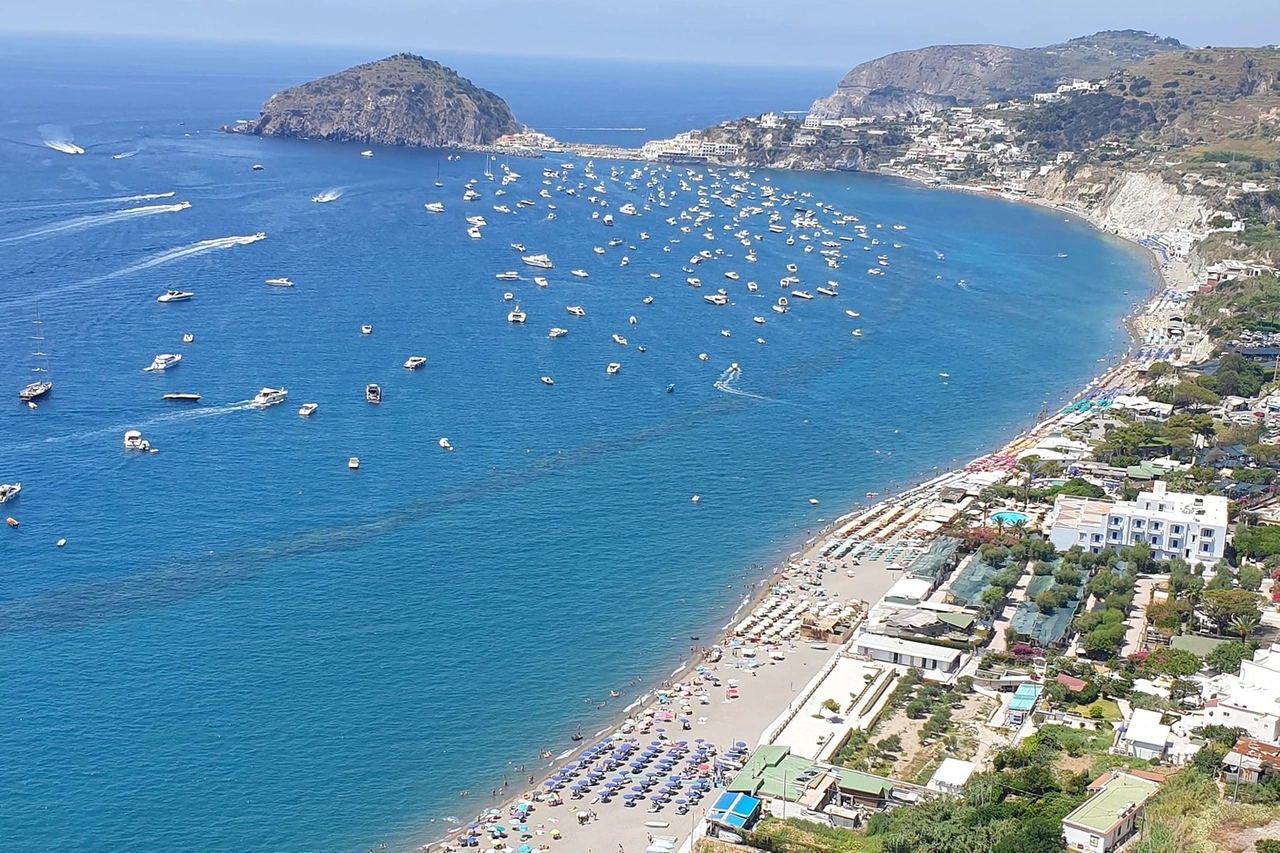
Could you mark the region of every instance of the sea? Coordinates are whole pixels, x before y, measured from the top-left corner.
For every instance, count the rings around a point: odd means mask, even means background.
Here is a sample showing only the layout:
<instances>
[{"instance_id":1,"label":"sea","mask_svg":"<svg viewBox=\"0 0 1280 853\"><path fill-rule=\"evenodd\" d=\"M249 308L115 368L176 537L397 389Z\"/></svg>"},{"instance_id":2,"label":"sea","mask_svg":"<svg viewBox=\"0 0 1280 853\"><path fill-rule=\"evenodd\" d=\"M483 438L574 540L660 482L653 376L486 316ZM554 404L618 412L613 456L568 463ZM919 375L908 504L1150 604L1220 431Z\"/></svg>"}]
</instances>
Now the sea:
<instances>
[{"instance_id":1,"label":"sea","mask_svg":"<svg viewBox=\"0 0 1280 853\"><path fill-rule=\"evenodd\" d=\"M482 155L379 148L220 134L218 126L252 116L272 91L373 58L377 52L5 36L0 50L0 312L0 481L24 484L3 512L21 526L0 528L0 832L4 849L177 850L295 853L412 849L470 816L494 787L572 746L571 732L596 733L726 624L748 589L807 537L858 503L965 463L1057 408L1128 346L1121 319L1157 283L1143 254L1055 211L860 174L760 172L600 161L564 157L489 160L490 170L520 174L497 198ZM506 96L520 120L565 140L630 144L762 110L800 110L833 87L841 71L458 55L442 57L462 73ZM833 234L853 234L816 205L858 216L878 245L842 241L839 270L766 230L766 213L735 222L737 210L711 198L704 226L666 218L743 182L757 199L765 185L816 213ZM30 410L15 395L30 380L36 316L55 390ZM790 262L808 290L837 280L838 298L792 299L788 314L771 312ZM537 287L510 243L553 258L548 287ZM264 386L287 388L286 404L255 410L247 402ZM123 432L139 429L155 453L124 451ZM160 352L184 356L166 372L143 372ZM481 240L466 237L465 215L487 219ZM166 392L199 392L199 404L162 402ZM157 303L168 288L195 292L186 303ZM722 287L731 304L715 308L702 298ZM381 385L382 404L365 403L365 384ZM401 367L411 354L428 358L418 372ZM661 186L671 207L644 203ZM461 201L471 178L484 198ZM747 263L740 228L759 257ZM517 303L528 322L507 322Z\"/></svg>"}]
</instances>

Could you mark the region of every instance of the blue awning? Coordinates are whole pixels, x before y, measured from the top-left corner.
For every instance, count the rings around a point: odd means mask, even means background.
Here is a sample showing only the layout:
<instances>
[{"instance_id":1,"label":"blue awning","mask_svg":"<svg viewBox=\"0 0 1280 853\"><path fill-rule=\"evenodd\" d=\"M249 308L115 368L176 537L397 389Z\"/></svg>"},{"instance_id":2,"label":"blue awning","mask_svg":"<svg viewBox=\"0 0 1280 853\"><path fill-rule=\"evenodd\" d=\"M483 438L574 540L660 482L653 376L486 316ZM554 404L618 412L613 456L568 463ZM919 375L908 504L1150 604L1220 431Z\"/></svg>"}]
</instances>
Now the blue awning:
<instances>
[{"instance_id":1,"label":"blue awning","mask_svg":"<svg viewBox=\"0 0 1280 853\"><path fill-rule=\"evenodd\" d=\"M721 794L707 814L707 820L734 830L742 830L754 822L759 815L762 804L760 800L742 793L726 792Z\"/></svg>"}]
</instances>

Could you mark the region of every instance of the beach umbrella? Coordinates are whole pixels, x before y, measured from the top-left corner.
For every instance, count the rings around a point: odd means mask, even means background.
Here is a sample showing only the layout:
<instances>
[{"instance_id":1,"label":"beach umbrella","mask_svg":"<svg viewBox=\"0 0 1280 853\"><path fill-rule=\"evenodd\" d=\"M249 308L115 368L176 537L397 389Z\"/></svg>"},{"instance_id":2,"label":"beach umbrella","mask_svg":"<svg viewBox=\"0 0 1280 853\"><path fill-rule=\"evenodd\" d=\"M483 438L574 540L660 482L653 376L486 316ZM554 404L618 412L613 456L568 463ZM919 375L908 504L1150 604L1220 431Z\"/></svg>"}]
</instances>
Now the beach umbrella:
<instances>
[{"instance_id":1,"label":"beach umbrella","mask_svg":"<svg viewBox=\"0 0 1280 853\"><path fill-rule=\"evenodd\" d=\"M532 847L527 844L522 844L518 849L518 853L532 853Z\"/></svg>"}]
</instances>

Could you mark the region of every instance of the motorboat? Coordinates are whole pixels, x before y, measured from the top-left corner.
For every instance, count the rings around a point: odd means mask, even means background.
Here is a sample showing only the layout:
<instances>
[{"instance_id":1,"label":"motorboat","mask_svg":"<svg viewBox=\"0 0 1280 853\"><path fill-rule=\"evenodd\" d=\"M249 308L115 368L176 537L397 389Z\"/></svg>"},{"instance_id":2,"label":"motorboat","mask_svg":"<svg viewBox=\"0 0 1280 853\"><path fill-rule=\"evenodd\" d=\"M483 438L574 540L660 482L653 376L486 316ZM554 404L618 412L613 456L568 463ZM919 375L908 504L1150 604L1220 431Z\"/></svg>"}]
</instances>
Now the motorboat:
<instances>
[{"instance_id":1,"label":"motorboat","mask_svg":"<svg viewBox=\"0 0 1280 853\"><path fill-rule=\"evenodd\" d=\"M360 461L358 457L353 456L348 458L347 465L348 470L355 471L359 469L360 465Z\"/></svg>"},{"instance_id":2,"label":"motorboat","mask_svg":"<svg viewBox=\"0 0 1280 853\"><path fill-rule=\"evenodd\" d=\"M941 378L949 378L949 373L943 372L939 372L938 375Z\"/></svg>"},{"instance_id":3,"label":"motorboat","mask_svg":"<svg viewBox=\"0 0 1280 853\"><path fill-rule=\"evenodd\" d=\"M185 344L191 344L194 340L194 335L190 333L185 333L182 337L182 342Z\"/></svg>"},{"instance_id":4,"label":"motorboat","mask_svg":"<svg viewBox=\"0 0 1280 853\"><path fill-rule=\"evenodd\" d=\"M21 490L21 482L17 482L10 484L0 484L0 505L11 499L16 498Z\"/></svg>"},{"instance_id":5,"label":"motorboat","mask_svg":"<svg viewBox=\"0 0 1280 853\"><path fill-rule=\"evenodd\" d=\"M373 150L364 150L359 153L363 157L373 157Z\"/></svg>"},{"instance_id":6,"label":"motorboat","mask_svg":"<svg viewBox=\"0 0 1280 853\"><path fill-rule=\"evenodd\" d=\"M720 332L721 336L727 338L731 336L730 330L726 329L722 329Z\"/></svg>"},{"instance_id":7,"label":"motorboat","mask_svg":"<svg viewBox=\"0 0 1280 853\"><path fill-rule=\"evenodd\" d=\"M624 347L628 345L626 338L621 336L617 334L613 334L611 337L614 342L619 345Z\"/></svg>"},{"instance_id":8,"label":"motorboat","mask_svg":"<svg viewBox=\"0 0 1280 853\"><path fill-rule=\"evenodd\" d=\"M467 235L472 239L481 239L482 235L479 226L471 226L466 231Z\"/></svg>"},{"instance_id":9,"label":"motorboat","mask_svg":"<svg viewBox=\"0 0 1280 853\"><path fill-rule=\"evenodd\" d=\"M261 164L253 164L251 168L254 171L263 171L265 167Z\"/></svg>"},{"instance_id":10,"label":"motorboat","mask_svg":"<svg viewBox=\"0 0 1280 853\"><path fill-rule=\"evenodd\" d=\"M514 242L509 245L512 250L518 253L523 253L527 250L524 244L518 242Z\"/></svg>"},{"instance_id":11,"label":"motorboat","mask_svg":"<svg viewBox=\"0 0 1280 853\"><path fill-rule=\"evenodd\" d=\"M699 361L704 362L708 362L709 358L708 354L704 352L699 354L698 357Z\"/></svg>"},{"instance_id":12,"label":"motorboat","mask_svg":"<svg viewBox=\"0 0 1280 853\"><path fill-rule=\"evenodd\" d=\"M817 288L815 293L829 297L834 297L838 296L838 292L830 288L821 286Z\"/></svg>"},{"instance_id":13,"label":"motorboat","mask_svg":"<svg viewBox=\"0 0 1280 853\"><path fill-rule=\"evenodd\" d=\"M762 325L766 322L765 318L760 316L753 316L753 322L758 323L756 324Z\"/></svg>"},{"instance_id":14,"label":"motorboat","mask_svg":"<svg viewBox=\"0 0 1280 853\"><path fill-rule=\"evenodd\" d=\"M796 298L806 300L810 300L814 297L811 294L804 290L793 290L792 295Z\"/></svg>"},{"instance_id":15,"label":"motorboat","mask_svg":"<svg viewBox=\"0 0 1280 853\"><path fill-rule=\"evenodd\" d=\"M163 371L178 364L182 358L182 354L159 354L154 358L152 363L142 370L149 372L152 371Z\"/></svg>"},{"instance_id":16,"label":"motorboat","mask_svg":"<svg viewBox=\"0 0 1280 853\"><path fill-rule=\"evenodd\" d=\"M542 269L553 269L553 263L546 254L532 254L522 256L521 260L526 265Z\"/></svg>"},{"instance_id":17,"label":"motorboat","mask_svg":"<svg viewBox=\"0 0 1280 853\"><path fill-rule=\"evenodd\" d=\"M550 329L548 337L553 339L565 336L568 332L568 330L562 328L554 327Z\"/></svg>"},{"instance_id":18,"label":"motorboat","mask_svg":"<svg viewBox=\"0 0 1280 853\"><path fill-rule=\"evenodd\" d=\"M545 277L539 276L535 276L533 280L536 286L544 288L548 286L548 281Z\"/></svg>"},{"instance_id":19,"label":"motorboat","mask_svg":"<svg viewBox=\"0 0 1280 853\"><path fill-rule=\"evenodd\" d=\"M315 412L318 407L318 404L313 402L307 402L302 405L298 411L298 414L303 417L308 417Z\"/></svg>"},{"instance_id":20,"label":"motorboat","mask_svg":"<svg viewBox=\"0 0 1280 853\"><path fill-rule=\"evenodd\" d=\"M869 275L873 275L878 276L883 275L883 270L878 267L868 268L867 272Z\"/></svg>"},{"instance_id":21,"label":"motorboat","mask_svg":"<svg viewBox=\"0 0 1280 853\"><path fill-rule=\"evenodd\" d=\"M726 271L724 274L725 278L733 281L737 281L740 277L738 273L734 271Z\"/></svg>"},{"instance_id":22,"label":"motorboat","mask_svg":"<svg viewBox=\"0 0 1280 853\"><path fill-rule=\"evenodd\" d=\"M630 325L637 325L637 319L634 315L630 315L628 321Z\"/></svg>"},{"instance_id":23,"label":"motorboat","mask_svg":"<svg viewBox=\"0 0 1280 853\"><path fill-rule=\"evenodd\" d=\"M699 278L690 276L686 279L687 283L691 287L698 288L702 285Z\"/></svg>"},{"instance_id":24,"label":"motorboat","mask_svg":"<svg viewBox=\"0 0 1280 853\"><path fill-rule=\"evenodd\" d=\"M195 293L188 291L168 290L164 293L157 297L157 301L161 303L165 303L185 301L192 299Z\"/></svg>"},{"instance_id":25,"label":"motorboat","mask_svg":"<svg viewBox=\"0 0 1280 853\"><path fill-rule=\"evenodd\" d=\"M447 437L441 437L438 442L438 446L443 450L448 451L452 451L453 447L449 441Z\"/></svg>"},{"instance_id":26,"label":"motorboat","mask_svg":"<svg viewBox=\"0 0 1280 853\"><path fill-rule=\"evenodd\" d=\"M381 388L375 383L369 383L365 389L365 399L367 403L375 405L381 403Z\"/></svg>"},{"instance_id":27,"label":"motorboat","mask_svg":"<svg viewBox=\"0 0 1280 853\"><path fill-rule=\"evenodd\" d=\"M575 269L571 271L572 275L579 278L588 278L588 274L585 270L579 269Z\"/></svg>"},{"instance_id":28,"label":"motorboat","mask_svg":"<svg viewBox=\"0 0 1280 853\"><path fill-rule=\"evenodd\" d=\"M440 214L444 213L444 206L442 202L429 202L424 204L424 207L427 212L436 214Z\"/></svg>"},{"instance_id":29,"label":"motorboat","mask_svg":"<svg viewBox=\"0 0 1280 853\"><path fill-rule=\"evenodd\" d=\"M524 323L526 318L526 313L522 311L518 305L508 314L507 321L514 323Z\"/></svg>"},{"instance_id":30,"label":"motorboat","mask_svg":"<svg viewBox=\"0 0 1280 853\"><path fill-rule=\"evenodd\" d=\"M503 300L508 302L513 301L515 295L511 292L504 292L503 296Z\"/></svg>"},{"instance_id":31,"label":"motorboat","mask_svg":"<svg viewBox=\"0 0 1280 853\"><path fill-rule=\"evenodd\" d=\"M848 317L856 319L860 317L859 312L852 310L846 310L845 313Z\"/></svg>"},{"instance_id":32,"label":"motorboat","mask_svg":"<svg viewBox=\"0 0 1280 853\"><path fill-rule=\"evenodd\" d=\"M333 191L327 191L314 195L311 199L313 203L328 203L334 201L340 197L340 193Z\"/></svg>"},{"instance_id":33,"label":"motorboat","mask_svg":"<svg viewBox=\"0 0 1280 853\"><path fill-rule=\"evenodd\" d=\"M279 287L293 287L294 283L287 277L279 277L275 278L266 279L265 282L267 285Z\"/></svg>"},{"instance_id":34,"label":"motorboat","mask_svg":"<svg viewBox=\"0 0 1280 853\"><path fill-rule=\"evenodd\" d=\"M403 368L410 370L416 370L422 367L427 363L427 358L420 356L410 356L403 364Z\"/></svg>"},{"instance_id":35,"label":"motorboat","mask_svg":"<svg viewBox=\"0 0 1280 853\"><path fill-rule=\"evenodd\" d=\"M723 306L728 304L728 300L725 294L716 293L712 294L707 294L703 296L704 301L710 304L718 306Z\"/></svg>"},{"instance_id":36,"label":"motorboat","mask_svg":"<svg viewBox=\"0 0 1280 853\"><path fill-rule=\"evenodd\" d=\"M642 300L642 304L649 305L653 303L653 296L647 296Z\"/></svg>"},{"instance_id":37,"label":"motorboat","mask_svg":"<svg viewBox=\"0 0 1280 853\"><path fill-rule=\"evenodd\" d=\"M759 345L763 345L766 343L765 339L758 337L755 342Z\"/></svg>"},{"instance_id":38,"label":"motorboat","mask_svg":"<svg viewBox=\"0 0 1280 853\"><path fill-rule=\"evenodd\" d=\"M854 337L861 337L863 332L859 329L855 329L850 333Z\"/></svg>"},{"instance_id":39,"label":"motorboat","mask_svg":"<svg viewBox=\"0 0 1280 853\"><path fill-rule=\"evenodd\" d=\"M568 313L576 317L581 317L585 316L585 310L580 306L567 306L566 309Z\"/></svg>"},{"instance_id":40,"label":"motorboat","mask_svg":"<svg viewBox=\"0 0 1280 853\"><path fill-rule=\"evenodd\" d=\"M150 451L150 444L142 436L141 432L136 430L129 430L124 433L123 440L123 446L125 450L136 451Z\"/></svg>"},{"instance_id":41,"label":"motorboat","mask_svg":"<svg viewBox=\"0 0 1280 853\"><path fill-rule=\"evenodd\" d=\"M610 376L616 375L620 370L621 365L615 362L613 363L609 363L606 368L606 374Z\"/></svg>"},{"instance_id":42,"label":"motorboat","mask_svg":"<svg viewBox=\"0 0 1280 853\"><path fill-rule=\"evenodd\" d=\"M161 398L163 401L178 402L199 402L202 396L197 393L177 392L163 393Z\"/></svg>"},{"instance_id":43,"label":"motorboat","mask_svg":"<svg viewBox=\"0 0 1280 853\"><path fill-rule=\"evenodd\" d=\"M361 335L371 335L373 329L371 324L363 324L360 329Z\"/></svg>"},{"instance_id":44,"label":"motorboat","mask_svg":"<svg viewBox=\"0 0 1280 853\"><path fill-rule=\"evenodd\" d=\"M501 273L496 274L495 278L500 281L512 281L520 279L517 271L506 271Z\"/></svg>"},{"instance_id":45,"label":"motorboat","mask_svg":"<svg viewBox=\"0 0 1280 853\"><path fill-rule=\"evenodd\" d=\"M598 255L604 255L606 251L603 247L597 246L593 248L593 252Z\"/></svg>"},{"instance_id":46,"label":"motorboat","mask_svg":"<svg viewBox=\"0 0 1280 853\"><path fill-rule=\"evenodd\" d=\"M902 231L906 230L906 225L898 224L893 225L893 230L898 231Z\"/></svg>"},{"instance_id":47,"label":"motorboat","mask_svg":"<svg viewBox=\"0 0 1280 853\"><path fill-rule=\"evenodd\" d=\"M257 408L263 408L284 402L287 397L287 391L283 388L274 389L267 387L263 387L250 402L251 406Z\"/></svg>"},{"instance_id":48,"label":"motorboat","mask_svg":"<svg viewBox=\"0 0 1280 853\"><path fill-rule=\"evenodd\" d=\"M675 389L675 383L671 383L666 386L666 393L673 393Z\"/></svg>"},{"instance_id":49,"label":"motorboat","mask_svg":"<svg viewBox=\"0 0 1280 853\"><path fill-rule=\"evenodd\" d=\"M614 223L614 217L610 214L605 214L602 218L602 222L605 226L612 227Z\"/></svg>"},{"instance_id":50,"label":"motorboat","mask_svg":"<svg viewBox=\"0 0 1280 853\"><path fill-rule=\"evenodd\" d=\"M753 293L758 291L758 287L757 283L753 282L748 282L747 287L748 291Z\"/></svg>"},{"instance_id":51,"label":"motorboat","mask_svg":"<svg viewBox=\"0 0 1280 853\"><path fill-rule=\"evenodd\" d=\"M541 377L541 382L546 385L553 386L554 382L552 378L548 376Z\"/></svg>"}]
</instances>

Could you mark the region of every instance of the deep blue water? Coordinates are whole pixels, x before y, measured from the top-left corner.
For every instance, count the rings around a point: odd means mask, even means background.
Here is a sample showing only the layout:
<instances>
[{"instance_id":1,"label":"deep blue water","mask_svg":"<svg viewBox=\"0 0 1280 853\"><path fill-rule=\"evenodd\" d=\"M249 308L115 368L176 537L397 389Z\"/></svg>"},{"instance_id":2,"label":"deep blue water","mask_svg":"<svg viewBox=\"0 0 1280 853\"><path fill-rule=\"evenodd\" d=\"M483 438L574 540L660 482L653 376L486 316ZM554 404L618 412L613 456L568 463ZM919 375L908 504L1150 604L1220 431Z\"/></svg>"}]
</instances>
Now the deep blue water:
<instances>
[{"instance_id":1,"label":"deep blue water","mask_svg":"<svg viewBox=\"0 0 1280 853\"><path fill-rule=\"evenodd\" d=\"M1153 282L1141 256L1051 212L857 175L757 174L783 191L803 192L884 228L872 253L851 242L839 271L767 234L752 265L722 227L732 211L714 201L714 243L663 222L698 200L691 194L605 230L584 198L555 194L558 219L546 221L540 171L561 161L511 160L521 177L503 197L462 204L462 182L481 174L484 159L382 149L363 159L354 147L216 135L216 124L252 114L273 89L368 58L254 48L210 50L23 42L0 54L0 376L12 405L0 405L0 480L24 482L0 548L0 837L10 849L72 845L81 850L358 851L384 840L397 849L431 838L460 807L457 790L493 787L504 771L617 713L596 708L609 689L661 680L677 661L683 638L722 626L751 574L857 498L992 448L1088 378L1125 342L1118 318ZM540 128L647 126L657 134L764 108L757 93L776 92L780 109L807 104L810 81L784 86L778 69L733 69L714 87L706 70L479 58L473 74L462 57L452 63L487 86L512 80L517 115ZM28 379L30 322L39 304L56 390L32 412L11 396ZM842 295L768 311L789 261L810 289L837 278ZM508 245L517 240L554 258L549 288L536 289ZM264 384L288 387L288 404L258 412L240 405ZM730 256L698 267L703 289L686 287L680 266L704 247ZM160 452L130 456L119 445L125 429L139 428ZM184 362L163 376L141 372L157 352L183 352ZM154 296L173 286L196 291L190 303L159 305ZM614 211L630 193L598 162ZM198 408L161 403L161 392L199 391ZM530 315L524 327L506 323L508 289ZM742 366L732 394L712 386L732 361ZM464 236L464 214L490 221L479 242ZM541 74L558 82L552 94L514 83ZM645 92L643 77L703 82ZM734 303L714 309L701 296L723 284ZM508 216L491 208L523 197L539 204ZM72 140L88 153L69 157L44 144ZM368 407L361 389L380 382L386 401ZM864 272L881 251L892 263L879 279ZM430 359L416 374L399 366L412 353ZM187 200L186 210L119 214ZM310 421L295 414L304 400L321 404ZM262 283L282 274L297 284L286 291ZM636 102L623 111L611 96L624 88ZM238 246L225 239L259 232L267 238ZM325 189L342 192L332 204L310 202ZM430 217L421 205L439 199L447 213ZM506 269L521 269L520 282L494 281Z\"/></svg>"}]
</instances>

